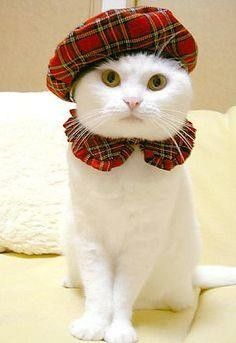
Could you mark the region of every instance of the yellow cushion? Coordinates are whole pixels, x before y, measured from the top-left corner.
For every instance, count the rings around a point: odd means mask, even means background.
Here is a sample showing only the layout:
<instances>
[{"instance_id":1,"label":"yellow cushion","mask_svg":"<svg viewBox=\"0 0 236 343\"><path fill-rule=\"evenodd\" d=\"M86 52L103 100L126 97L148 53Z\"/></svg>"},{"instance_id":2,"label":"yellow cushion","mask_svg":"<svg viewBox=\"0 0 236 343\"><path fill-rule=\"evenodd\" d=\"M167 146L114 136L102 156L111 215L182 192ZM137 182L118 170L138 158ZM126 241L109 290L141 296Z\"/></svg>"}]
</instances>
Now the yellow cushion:
<instances>
[{"instance_id":1,"label":"yellow cushion","mask_svg":"<svg viewBox=\"0 0 236 343\"><path fill-rule=\"evenodd\" d=\"M63 343L76 342L74 338L70 336L68 329L70 322L81 315L83 311L83 300L81 292L77 289L66 289L61 286L65 268L64 261L64 257L60 256L51 257L51 256L32 257L24 255L17 255L13 253L0 255L0 263L1 275L5 275L1 280L0 321L0 342L5 343ZM156 336L163 338L162 342L174 342L183 338L186 334L195 312L195 307L179 313L172 313L168 311L137 311L134 316L134 322L140 338L140 342L156 342Z\"/></svg>"},{"instance_id":2,"label":"yellow cushion","mask_svg":"<svg viewBox=\"0 0 236 343\"><path fill-rule=\"evenodd\" d=\"M27 256L10 253L0 255L1 284L0 289L0 342L13 343L39 343L43 342L48 343L56 342L58 343L75 342L68 332L68 326L71 321L81 315L83 308L83 298L79 290L65 289L60 286L65 269L63 256ZM204 246L202 262L207 263L218 263L236 265L234 206L236 198L234 171L236 167L235 151L236 147L236 106L225 115L210 111L193 111L189 116L198 130L196 146L191 157L188 162L192 174L196 205L200 220ZM197 293L195 307L176 314L169 311L137 311L133 318L141 342L175 343L179 342L196 343L212 342L217 343L234 343L236 339L236 286L230 286L206 291L201 294L197 309Z\"/></svg>"},{"instance_id":3,"label":"yellow cushion","mask_svg":"<svg viewBox=\"0 0 236 343\"><path fill-rule=\"evenodd\" d=\"M225 114L211 111L193 111L189 116L197 129L196 145L188 162L191 172L198 215L200 221L203 241L203 250L202 263L208 263L236 265L236 245L235 240L236 236L235 215L236 193L236 179L235 175L236 169L236 105Z\"/></svg>"}]
</instances>

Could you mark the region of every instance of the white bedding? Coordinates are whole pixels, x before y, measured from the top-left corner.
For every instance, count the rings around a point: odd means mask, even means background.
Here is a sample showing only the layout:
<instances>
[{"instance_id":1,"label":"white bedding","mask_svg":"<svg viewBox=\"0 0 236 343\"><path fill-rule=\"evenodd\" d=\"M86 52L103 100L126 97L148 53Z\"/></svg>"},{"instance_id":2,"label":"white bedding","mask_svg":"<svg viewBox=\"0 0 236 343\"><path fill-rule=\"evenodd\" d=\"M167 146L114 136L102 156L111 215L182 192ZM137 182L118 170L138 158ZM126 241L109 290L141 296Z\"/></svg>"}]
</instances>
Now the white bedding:
<instances>
[{"instance_id":1,"label":"white bedding","mask_svg":"<svg viewBox=\"0 0 236 343\"><path fill-rule=\"evenodd\" d=\"M56 253L60 252L58 237L63 198L66 193L67 174L65 158L66 146L66 139L62 125L69 115L68 109L74 105L60 100L48 92L22 93L0 93L0 213L0 251L7 249L28 254Z\"/></svg>"}]
</instances>

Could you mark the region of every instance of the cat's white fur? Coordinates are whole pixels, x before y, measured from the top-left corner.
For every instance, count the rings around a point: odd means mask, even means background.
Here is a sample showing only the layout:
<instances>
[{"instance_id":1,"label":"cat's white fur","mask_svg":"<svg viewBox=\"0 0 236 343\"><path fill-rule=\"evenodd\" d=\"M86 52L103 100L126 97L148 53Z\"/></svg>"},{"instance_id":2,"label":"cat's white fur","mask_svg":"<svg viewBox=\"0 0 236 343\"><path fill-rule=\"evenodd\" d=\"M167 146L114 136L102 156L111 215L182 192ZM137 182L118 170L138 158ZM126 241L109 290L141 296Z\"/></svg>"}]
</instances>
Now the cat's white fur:
<instances>
[{"instance_id":1,"label":"cat's white fur","mask_svg":"<svg viewBox=\"0 0 236 343\"><path fill-rule=\"evenodd\" d=\"M104 339L112 343L128 343L137 341L137 337L130 320L133 308L181 310L192 305L194 300L194 285L198 284L199 271L197 266L199 259L201 246L198 225L194 210L190 179L185 165L179 166L170 171L163 171L144 162L143 154L137 149L123 165L108 172L97 171L74 157L69 146L68 157L71 195L67 211L67 221L63 238L68 265L68 275L64 285L71 287L82 285L85 291L85 314L71 325L71 333L81 339ZM109 61L85 74L76 84L74 91L80 121L95 133L111 137L136 137L159 140L175 134L172 126L163 126L163 120L175 119L175 127L180 128L191 105L192 92L190 79L186 71L178 66L177 62L150 55L138 54L123 57L116 61ZM101 79L101 72L111 68L119 73L122 84L113 88L106 86ZM158 73L165 75L167 79L167 86L159 91L152 91L146 87L151 76ZM123 119L130 115L130 109L123 100L128 97L137 97L141 104L134 109L133 114L143 120ZM153 113L161 118L162 126L158 127L148 116ZM205 278L202 283L207 282Z\"/></svg>"}]
</instances>

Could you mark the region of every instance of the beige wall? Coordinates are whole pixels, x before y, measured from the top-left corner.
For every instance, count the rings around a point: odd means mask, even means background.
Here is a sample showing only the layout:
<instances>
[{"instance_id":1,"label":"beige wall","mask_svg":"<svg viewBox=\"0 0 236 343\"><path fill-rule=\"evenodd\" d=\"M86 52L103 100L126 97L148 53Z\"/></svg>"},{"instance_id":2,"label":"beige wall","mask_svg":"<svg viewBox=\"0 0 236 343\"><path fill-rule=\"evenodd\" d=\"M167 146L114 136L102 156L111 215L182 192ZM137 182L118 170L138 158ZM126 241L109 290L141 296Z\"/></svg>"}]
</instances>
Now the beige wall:
<instances>
[{"instance_id":1,"label":"beige wall","mask_svg":"<svg viewBox=\"0 0 236 343\"><path fill-rule=\"evenodd\" d=\"M64 38L69 31L86 18L100 11L102 0L0 0L0 41L1 47L0 62L0 91L32 91L45 89L45 76L49 59L52 55L57 43ZM175 14L195 36L199 46L199 60L196 70L192 73L195 93L194 108L209 108L217 110L225 110L232 105L236 105L236 23L235 19L236 13L236 0L151 0L147 1L138 1L139 5L144 4L172 9ZM132 0L126 2L131 5Z\"/></svg>"},{"instance_id":2,"label":"beige wall","mask_svg":"<svg viewBox=\"0 0 236 343\"><path fill-rule=\"evenodd\" d=\"M66 35L70 31L83 21L100 10L101 2L98 0L91 1L85 0L0 0L0 45L1 49L0 58L0 91L32 91L45 89L45 78L49 59L52 55L56 46Z\"/></svg>"}]
</instances>

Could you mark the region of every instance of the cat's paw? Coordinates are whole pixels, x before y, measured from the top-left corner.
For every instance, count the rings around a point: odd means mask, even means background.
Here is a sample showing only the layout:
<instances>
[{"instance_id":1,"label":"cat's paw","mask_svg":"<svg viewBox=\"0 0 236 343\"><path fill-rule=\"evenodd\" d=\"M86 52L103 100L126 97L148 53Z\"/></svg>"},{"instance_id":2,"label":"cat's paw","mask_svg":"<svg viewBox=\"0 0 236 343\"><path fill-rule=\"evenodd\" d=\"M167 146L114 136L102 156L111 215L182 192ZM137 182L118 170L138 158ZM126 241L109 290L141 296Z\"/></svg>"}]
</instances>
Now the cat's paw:
<instances>
[{"instance_id":1,"label":"cat's paw","mask_svg":"<svg viewBox=\"0 0 236 343\"><path fill-rule=\"evenodd\" d=\"M81 283L78 281L73 281L66 276L63 280L62 282L62 286L66 288L79 288L81 287Z\"/></svg>"},{"instance_id":2,"label":"cat's paw","mask_svg":"<svg viewBox=\"0 0 236 343\"><path fill-rule=\"evenodd\" d=\"M90 316L86 316L74 321L70 326L70 333L75 337L82 340L102 340L104 337L105 331L109 323L106 321L99 318L93 316L89 317Z\"/></svg>"},{"instance_id":3,"label":"cat's paw","mask_svg":"<svg viewBox=\"0 0 236 343\"><path fill-rule=\"evenodd\" d=\"M136 332L130 323L125 321L126 322L120 321L114 321L107 329L105 333L105 341L108 343L133 343L138 341Z\"/></svg>"}]
</instances>

